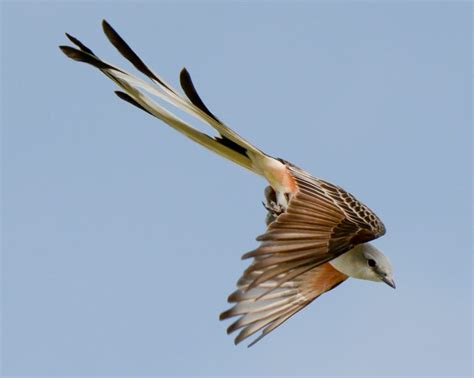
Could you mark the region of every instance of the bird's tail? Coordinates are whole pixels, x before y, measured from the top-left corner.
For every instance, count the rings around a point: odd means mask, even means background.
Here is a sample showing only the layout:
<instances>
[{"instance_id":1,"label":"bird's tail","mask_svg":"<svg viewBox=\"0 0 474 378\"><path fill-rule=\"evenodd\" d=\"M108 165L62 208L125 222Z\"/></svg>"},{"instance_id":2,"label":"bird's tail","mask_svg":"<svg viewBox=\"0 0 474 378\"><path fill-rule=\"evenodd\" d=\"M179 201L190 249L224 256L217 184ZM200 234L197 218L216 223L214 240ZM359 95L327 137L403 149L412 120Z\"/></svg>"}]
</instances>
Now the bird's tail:
<instances>
[{"instance_id":1,"label":"bird's tail","mask_svg":"<svg viewBox=\"0 0 474 378\"><path fill-rule=\"evenodd\" d=\"M160 119L179 132L212 151L268 179L271 185L273 180L277 184L279 183L273 178L282 168L279 161L267 155L245 140L225 125L213 114L209 110L200 98L186 69L181 70L180 81L185 97L179 93L146 66L146 65L110 25L104 20L102 24L104 32L109 40L122 55L133 64L135 68L148 77L153 85L129 73L102 60L80 41L66 33L67 38L77 47L60 46L61 50L71 59L90 64L98 69L117 84L123 90L115 92L121 99ZM165 109L162 105L153 100L149 95L155 96L164 102L172 105L207 123L217 131L218 136L212 137L194 128L174 114Z\"/></svg>"}]
</instances>

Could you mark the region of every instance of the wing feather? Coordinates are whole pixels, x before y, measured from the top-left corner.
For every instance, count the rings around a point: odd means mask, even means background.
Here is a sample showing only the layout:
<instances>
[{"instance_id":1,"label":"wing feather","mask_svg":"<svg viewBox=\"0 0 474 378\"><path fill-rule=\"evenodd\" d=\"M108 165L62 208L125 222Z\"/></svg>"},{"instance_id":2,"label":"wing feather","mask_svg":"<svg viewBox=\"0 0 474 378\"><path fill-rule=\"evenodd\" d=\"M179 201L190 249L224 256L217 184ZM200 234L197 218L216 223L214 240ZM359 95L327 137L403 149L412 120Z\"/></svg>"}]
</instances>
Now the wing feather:
<instances>
[{"instance_id":1,"label":"wing feather","mask_svg":"<svg viewBox=\"0 0 474 378\"><path fill-rule=\"evenodd\" d=\"M249 346L253 345L266 335L275 329L296 313L305 307L320 295L330 290L347 279L347 276L334 269L330 264L326 263L301 274L296 277L289 277L290 273L282 274L278 279L266 280L255 288L248 289L256 278L262 275L264 271L254 271L251 277L241 280L238 289L229 298L229 302L236 304L231 308L220 315L221 320L239 316L228 328L226 332L230 333L240 330L235 339L236 345L262 329L261 333ZM285 283L278 288L279 283L282 279ZM275 290L268 294L268 288ZM262 296L262 292L267 293Z\"/></svg>"}]
</instances>

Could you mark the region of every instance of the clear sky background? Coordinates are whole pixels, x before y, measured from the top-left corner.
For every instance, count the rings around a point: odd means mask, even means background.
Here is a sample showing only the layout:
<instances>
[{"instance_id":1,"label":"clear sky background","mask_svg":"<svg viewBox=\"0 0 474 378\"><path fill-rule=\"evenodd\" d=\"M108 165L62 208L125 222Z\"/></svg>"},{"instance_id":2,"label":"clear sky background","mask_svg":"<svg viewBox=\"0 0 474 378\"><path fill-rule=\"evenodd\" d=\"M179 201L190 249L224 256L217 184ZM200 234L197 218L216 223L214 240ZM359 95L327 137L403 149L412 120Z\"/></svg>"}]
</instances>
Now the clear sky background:
<instances>
[{"instance_id":1,"label":"clear sky background","mask_svg":"<svg viewBox=\"0 0 474 378\"><path fill-rule=\"evenodd\" d=\"M2 2L2 266L2 367L4 375L131 375L377 375L468 375L472 374L471 63L471 4L467 2L305 2L34 2ZM66 43L64 31L76 36L107 60L132 69L107 41L99 23L105 17L155 71L177 87L179 70L186 65L206 103L226 123L269 154L289 160L314 174L344 187L366 203L383 219L389 232L375 243L393 262L397 290L382 284L351 279L312 304L254 347L235 346L218 314L228 306L226 299L247 264L239 256L256 247L255 236L263 232L265 212L261 204L265 182L194 144L160 122L115 98L113 83L89 66L69 61L56 47Z\"/></svg>"}]
</instances>

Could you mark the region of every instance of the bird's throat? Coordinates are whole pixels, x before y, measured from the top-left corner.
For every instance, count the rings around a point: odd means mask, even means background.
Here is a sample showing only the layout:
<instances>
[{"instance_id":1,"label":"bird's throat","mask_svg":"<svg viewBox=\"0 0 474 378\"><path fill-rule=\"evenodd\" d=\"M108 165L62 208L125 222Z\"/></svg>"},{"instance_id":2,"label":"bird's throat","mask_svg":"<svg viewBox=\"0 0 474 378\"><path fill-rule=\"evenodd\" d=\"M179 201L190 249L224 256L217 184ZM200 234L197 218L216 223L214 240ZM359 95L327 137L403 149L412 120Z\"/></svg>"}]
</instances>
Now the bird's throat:
<instances>
[{"instance_id":1,"label":"bird's throat","mask_svg":"<svg viewBox=\"0 0 474 378\"><path fill-rule=\"evenodd\" d=\"M348 276L356 278L365 278L361 277L361 273L358 262L362 257L362 245L358 245L353 248L347 252L328 262L337 270L342 273Z\"/></svg>"}]
</instances>

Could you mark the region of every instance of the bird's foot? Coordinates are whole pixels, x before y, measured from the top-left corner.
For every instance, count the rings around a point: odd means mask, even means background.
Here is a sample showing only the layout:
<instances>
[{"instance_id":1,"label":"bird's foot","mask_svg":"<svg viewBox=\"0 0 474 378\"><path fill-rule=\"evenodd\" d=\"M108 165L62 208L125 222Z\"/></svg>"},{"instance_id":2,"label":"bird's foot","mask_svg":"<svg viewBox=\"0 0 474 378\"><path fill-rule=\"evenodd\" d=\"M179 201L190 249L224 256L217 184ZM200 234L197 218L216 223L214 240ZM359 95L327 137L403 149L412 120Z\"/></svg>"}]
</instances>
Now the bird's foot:
<instances>
[{"instance_id":1,"label":"bird's foot","mask_svg":"<svg viewBox=\"0 0 474 378\"><path fill-rule=\"evenodd\" d=\"M268 212L266 219L266 224L268 225L272 223L277 217L285 211L285 207L273 201L268 201L267 203L263 202L262 203L265 208Z\"/></svg>"}]
</instances>

